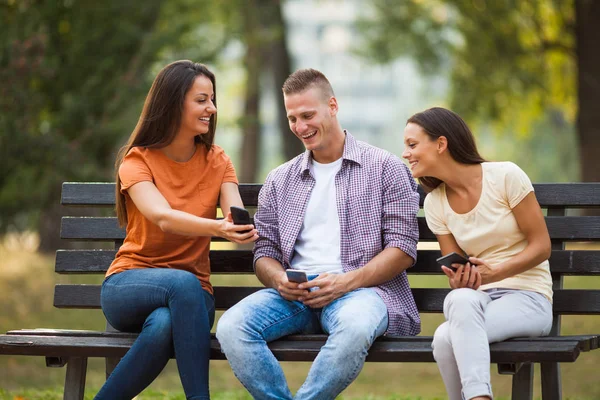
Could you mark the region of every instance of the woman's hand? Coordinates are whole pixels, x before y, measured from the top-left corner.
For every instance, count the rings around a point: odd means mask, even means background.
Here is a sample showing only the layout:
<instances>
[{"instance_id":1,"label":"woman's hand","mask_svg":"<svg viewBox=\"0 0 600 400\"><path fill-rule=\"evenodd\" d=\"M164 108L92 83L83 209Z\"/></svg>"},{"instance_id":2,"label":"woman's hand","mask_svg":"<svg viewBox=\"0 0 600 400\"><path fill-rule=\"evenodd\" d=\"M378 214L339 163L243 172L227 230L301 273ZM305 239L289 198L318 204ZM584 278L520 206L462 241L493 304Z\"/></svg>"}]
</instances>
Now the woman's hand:
<instances>
[{"instance_id":1,"label":"woman's hand","mask_svg":"<svg viewBox=\"0 0 600 400\"><path fill-rule=\"evenodd\" d=\"M486 284L498 281L499 280L496 276L496 271L490 266L488 262L482 259L477 258L473 257L469 257L469 262L477 266L475 267L481 276L481 284Z\"/></svg>"},{"instance_id":2,"label":"woman's hand","mask_svg":"<svg viewBox=\"0 0 600 400\"><path fill-rule=\"evenodd\" d=\"M256 241L258 238L258 233L254 226L250 224L246 225L235 225L233 222L231 213L228 213L227 217L219 222L218 236L219 236L228 240L235 243L242 244L250 243Z\"/></svg>"},{"instance_id":3,"label":"woman's hand","mask_svg":"<svg viewBox=\"0 0 600 400\"><path fill-rule=\"evenodd\" d=\"M449 279L449 284L452 289L463 288L467 288L478 289L482 282L482 277L477 268L478 267L472 266L470 262L466 264L452 264L453 268L457 268L456 272L450 268L443 266L441 267L443 271Z\"/></svg>"}]
</instances>

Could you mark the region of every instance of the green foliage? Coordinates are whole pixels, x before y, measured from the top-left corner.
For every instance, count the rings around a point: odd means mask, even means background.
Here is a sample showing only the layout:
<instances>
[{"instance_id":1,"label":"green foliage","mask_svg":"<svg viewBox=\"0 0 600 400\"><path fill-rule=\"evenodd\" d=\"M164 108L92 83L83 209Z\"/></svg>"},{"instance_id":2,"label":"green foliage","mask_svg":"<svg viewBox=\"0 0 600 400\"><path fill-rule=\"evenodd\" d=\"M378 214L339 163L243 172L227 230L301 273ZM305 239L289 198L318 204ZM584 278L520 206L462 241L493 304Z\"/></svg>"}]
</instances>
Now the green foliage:
<instances>
[{"instance_id":1,"label":"green foliage","mask_svg":"<svg viewBox=\"0 0 600 400\"><path fill-rule=\"evenodd\" d=\"M0 7L0 69L0 193L0 232L11 226L21 229L35 227L40 211L57 202L61 181L112 180L114 158L117 149L133 129L145 95L153 77L152 67L157 60L173 60L173 55L185 55L182 49L191 47L191 40L201 35L212 39L199 42L186 55L208 62L214 58L222 42L206 19L204 25L198 16L208 15L209 1L180 0L176 1L147 0L142 7L134 2L107 0L100 3L64 1L19 1L3 2Z\"/></svg>"},{"instance_id":2,"label":"green foliage","mask_svg":"<svg viewBox=\"0 0 600 400\"><path fill-rule=\"evenodd\" d=\"M0 131L2 142L0 207L3 217L0 221L0 227L5 228L18 216L56 199L47 199L48 193L55 194L57 185L64 179L99 179L107 175L107 166L119 134L106 123L131 101L137 87L143 80L142 73L151 53L151 40L144 36L144 27L155 25L161 2L149 1L146 7L139 7L118 1L106 2L101 6L75 7L72 2L19 2L6 3L2 9L3 30L0 46L0 79L9 85L3 87L0 105L2 112ZM117 24L117 17L128 15Z\"/></svg>"},{"instance_id":3,"label":"green foliage","mask_svg":"<svg viewBox=\"0 0 600 400\"><path fill-rule=\"evenodd\" d=\"M384 63L400 56L412 56L425 72L449 74L451 83L450 107L467 119L484 118L508 124L518 133L527 133L532 121L541 117L547 108L561 111L570 122L574 121L576 110L576 74L574 18L574 0L561 1L545 0L508 1L458 0L410 0L402 2L374 0L373 14L362 19L360 25L365 38L363 54Z\"/></svg>"},{"instance_id":4,"label":"green foliage","mask_svg":"<svg viewBox=\"0 0 600 400\"><path fill-rule=\"evenodd\" d=\"M142 107L144 97L156 73L166 64L178 59L189 59L209 64L219 60L230 43L246 44L253 39L245 30L247 2L240 0L211 1L207 0L147 0L142 7L138 3L109 0L99 3L63 1L8 0L0 3L0 153L0 233L10 229L34 229L40 232L44 251L52 248L51 238L58 235L49 228L58 226L58 206L61 183L65 181L112 181L115 153L133 129ZM266 43L281 36L282 24L272 23L256 39ZM268 10L279 8L280 2L269 4ZM268 21L275 20L271 14L263 13Z\"/></svg>"},{"instance_id":5,"label":"green foliage","mask_svg":"<svg viewBox=\"0 0 600 400\"><path fill-rule=\"evenodd\" d=\"M552 0L494 1L472 0L410 0L399 2L384 0L373 0L372 13L364 15L359 24L364 41L358 51L363 55L378 62L388 62L399 57L412 57L425 74L438 74L447 77L450 83L448 107L466 119L476 135L484 156L490 159L515 161L525 169L534 181L574 181L580 178L577 133L582 137L586 132L576 132L574 128L577 111L577 59L575 55L575 4L573 0L557 1Z\"/></svg>"}]
</instances>

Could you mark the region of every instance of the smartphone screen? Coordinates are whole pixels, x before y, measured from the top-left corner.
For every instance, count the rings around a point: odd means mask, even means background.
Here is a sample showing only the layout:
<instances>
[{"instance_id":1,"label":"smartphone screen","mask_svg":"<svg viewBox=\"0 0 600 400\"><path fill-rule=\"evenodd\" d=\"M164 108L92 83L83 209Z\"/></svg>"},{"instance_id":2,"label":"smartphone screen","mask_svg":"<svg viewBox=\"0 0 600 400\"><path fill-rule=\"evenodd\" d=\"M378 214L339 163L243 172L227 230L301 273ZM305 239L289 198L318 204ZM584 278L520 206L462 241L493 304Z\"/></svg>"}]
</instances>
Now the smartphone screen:
<instances>
[{"instance_id":1,"label":"smartphone screen","mask_svg":"<svg viewBox=\"0 0 600 400\"><path fill-rule=\"evenodd\" d=\"M452 267L452 264L456 263L461 264L466 264L468 261L468 259L461 255L455 252L453 252L437 259L436 260L437 263L441 266L445 266L455 271L457 270L456 268Z\"/></svg>"},{"instance_id":2,"label":"smartphone screen","mask_svg":"<svg viewBox=\"0 0 600 400\"><path fill-rule=\"evenodd\" d=\"M230 210L234 224L239 225L247 225L251 224L250 216L248 211L245 209L240 207L234 206L230 206ZM250 231L248 230L244 231L240 231L239 233L246 233Z\"/></svg>"},{"instance_id":3,"label":"smartphone screen","mask_svg":"<svg viewBox=\"0 0 600 400\"><path fill-rule=\"evenodd\" d=\"M300 283L309 281L308 280L307 275L305 271L299 270L287 269L286 272L287 277L290 282Z\"/></svg>"},{"instance_id":4,"label":"smartphone screen","mask_svg":"<svg viewBox=\"0 0 600 400\"><path fill-rule=\"evenodd\" d=\"M250 219L249 212L245 209L240 207L232 206L231 205L230 209L234 223L234 224L239 225L243 225L250 224Z\"/></svg>"}]
</instances>

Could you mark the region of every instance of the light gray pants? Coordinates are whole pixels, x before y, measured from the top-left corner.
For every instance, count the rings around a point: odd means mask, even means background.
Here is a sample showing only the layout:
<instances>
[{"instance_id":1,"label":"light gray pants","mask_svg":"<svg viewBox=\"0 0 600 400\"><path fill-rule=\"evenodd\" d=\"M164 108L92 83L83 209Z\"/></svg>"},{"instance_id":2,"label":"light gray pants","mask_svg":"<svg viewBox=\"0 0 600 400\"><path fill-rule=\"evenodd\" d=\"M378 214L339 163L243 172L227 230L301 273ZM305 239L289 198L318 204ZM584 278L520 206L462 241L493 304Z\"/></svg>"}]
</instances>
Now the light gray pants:
<instances>
[{"instance_id":1,"label":"light gray pants","mask_svg":"<svg viewBox=\"0 0 600 400\"><path fill-rule=\"evenodd\" d=\"M469 399L479 396L488 396L493 399L490 381L490 358L489 343L496 342L515 337L530 337L545 336L550 332L552 324L552 306L549 300L541 294L529 291L504 289L491 289L484 292L466 288L452 290L445 299L443 309L446 320L435 332L432 346L434 355L450 400Z\"/></svg>"}]
</instances>

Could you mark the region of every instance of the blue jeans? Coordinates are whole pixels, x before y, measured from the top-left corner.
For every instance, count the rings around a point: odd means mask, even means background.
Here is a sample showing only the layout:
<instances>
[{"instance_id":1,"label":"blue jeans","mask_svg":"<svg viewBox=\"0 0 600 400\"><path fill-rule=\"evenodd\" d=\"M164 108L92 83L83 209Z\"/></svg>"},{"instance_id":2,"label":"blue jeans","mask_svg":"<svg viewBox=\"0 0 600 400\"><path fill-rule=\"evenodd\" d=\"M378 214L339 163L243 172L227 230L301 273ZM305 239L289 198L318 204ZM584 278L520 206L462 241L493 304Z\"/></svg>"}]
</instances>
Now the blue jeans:
<instances>
[{"instance_id":1,"label":"blue jeans","mask_svg":"<svg viewBox=\"0 0 600 400\"><path fill-rule=\"evenodd\" d=\"M163 369L173 354L175 354L181 380L187 399L209 399L208 373L210 349L210 330L214 320L214 300L211 294L202 289L200 282L194 274L186 271L163 268L154 269L133 269L109 276L102 285L101 298L102 309L109 323L119 331L140 333L131 348L119 363L94 399L132 399L151 383Z\"/></svg>"},{"instance_id":2,"label":"blue jeans","mask_svg":"<svg viewBox=\"0 0 600 400\"><path fill-rule=\"evenodd\" d=\"M217 337L234 373L255 399L292 399L282 368L266 344L287 335L301 333L328 333L329 337L314 361L306 380L296 394L295 399L333 399L355 379L362 368L369 349L375 339L386 331L388 323L387 309L384 302L373 289L365 288L347 293L321 309L312 309L297 301L287 301L274 289L264 289L247 297L223 314L217 325Z\"/></svg>"}]
</instances>

